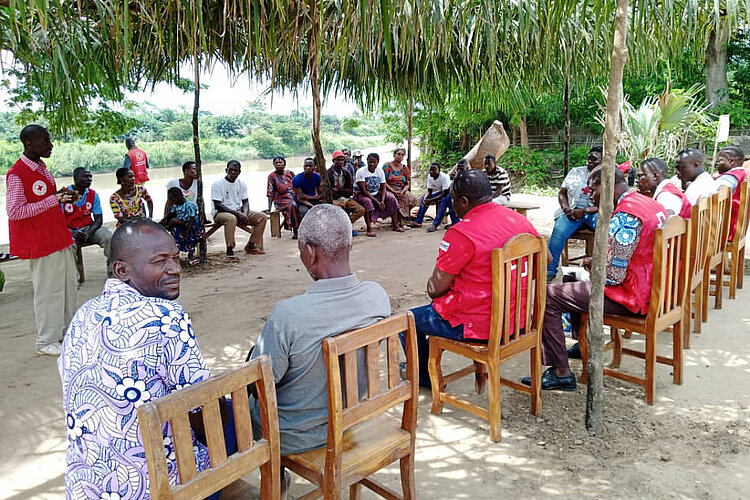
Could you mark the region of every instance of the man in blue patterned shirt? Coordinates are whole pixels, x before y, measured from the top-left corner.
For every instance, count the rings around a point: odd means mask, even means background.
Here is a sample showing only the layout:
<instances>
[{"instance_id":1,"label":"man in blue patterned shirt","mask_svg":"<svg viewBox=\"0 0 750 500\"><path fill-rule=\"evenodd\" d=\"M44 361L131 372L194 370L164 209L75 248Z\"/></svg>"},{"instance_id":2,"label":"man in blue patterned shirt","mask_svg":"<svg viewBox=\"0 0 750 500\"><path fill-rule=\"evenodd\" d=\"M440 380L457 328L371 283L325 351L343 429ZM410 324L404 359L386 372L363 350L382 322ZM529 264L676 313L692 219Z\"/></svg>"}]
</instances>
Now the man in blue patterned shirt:
<instances>
[{"instance_id":1,"label":"man in blue patterned shirt","mask_svg":"<svg viewBox=\"0 0 750 500\"><path fill-rule=\"evenodd\" d=\"M115 279L107 279L102 295L90 300L77 311L64 338L58 365L62 381L64 412L66 416L68 443L65 483L66 496L70 499L149 499L148 471L137 418L137 408L144 403L205 379L210 375L195 338L189 316L175 300L179 296L180 278L179 252L172 237L159 224L143 218L123 225L112 236L110 259ZM171 428L167 424L164 429L164 450L172 485L178 481ZM194 438L195 460L199 471L209 467L209 458L207 448ZM199 429L200 413L190 416L194 428Z\"/></svg>"}]
</instances>

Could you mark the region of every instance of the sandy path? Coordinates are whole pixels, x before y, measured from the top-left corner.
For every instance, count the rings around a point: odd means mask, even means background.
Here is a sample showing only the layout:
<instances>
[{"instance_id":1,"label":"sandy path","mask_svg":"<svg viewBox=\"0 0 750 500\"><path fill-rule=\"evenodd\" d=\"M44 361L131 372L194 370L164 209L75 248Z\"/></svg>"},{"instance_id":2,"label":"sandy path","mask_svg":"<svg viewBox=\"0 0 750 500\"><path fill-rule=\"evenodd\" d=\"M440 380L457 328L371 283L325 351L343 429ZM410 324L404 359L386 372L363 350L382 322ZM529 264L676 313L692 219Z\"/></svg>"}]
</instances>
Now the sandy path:
<instances>
[{"instance_id":1,"label":"sandy path","mask_svg":"<svg viewBox=\"0 0 750 500\"><path fill-rule=\"evenodd\" d=\"M745 289L734 302L725 299L723 311L711 311L703 335L693 337L693 350L687 351L683 386L672 386L669 367L658 367L655 406L645 406L641 389L613 380L606 380L606 436L602 439L588 437L582 424L586 393L544 393L542 417L530 416L528 397L503 389L503 440L499 444L490 443L487 424L466 413L448 408L439 416L430 415L430 394L420 393L416 473L419 498L470 498L474 500L504 496L520 498L565 497L646 498L746 498L750 480L750 318L747 308L750 290ZM33 355L34 326L28 265L17 261L2 265L8 279L5 292L0 293L0 337L3 347L0 391L2 426L0 433L0 498L58 498L62 497L66 439L59 380L54 359ZM245 257L237 264L226 265L218 257L222 248L220 234L211 239L212 265L198 272L185 271L180 301L191 315L204 354L215 373L240 363L275 301L304 291L310 281L297 256L296 245L285 231L283 240L267 239L267 256ZM389 291L395 311L426 303L425 284L434 263L440 235L414 229L398 235L383 228L376 239L356 237L351 263L361 279L377 280ZM88 280L79 292L79 304L99 293L104 281L104 261L97 247L84 249ZM544 209L529 214L542 232L548 231L555 200L546 199ZM511 377L523 376L527 370L526 355L506 363ZM379 473L383 481L398 489L398 466ZM454 391L468 395L472 385L468 379L455 384ZM297 478L291 491L295 496L309 489ZM622 366L643 372L636 362L625 359ZM668 352L668 343L659 349Z\"/></svg>"}]
</instances>

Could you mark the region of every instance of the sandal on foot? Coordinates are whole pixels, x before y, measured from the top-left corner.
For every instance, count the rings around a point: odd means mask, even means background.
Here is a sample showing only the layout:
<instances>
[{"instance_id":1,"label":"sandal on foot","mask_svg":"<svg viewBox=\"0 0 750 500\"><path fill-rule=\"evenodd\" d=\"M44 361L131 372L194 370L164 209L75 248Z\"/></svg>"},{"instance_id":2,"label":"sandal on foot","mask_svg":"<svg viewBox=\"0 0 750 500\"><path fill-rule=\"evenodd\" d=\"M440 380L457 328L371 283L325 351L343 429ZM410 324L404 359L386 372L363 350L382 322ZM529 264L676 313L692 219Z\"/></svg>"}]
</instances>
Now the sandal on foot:
<instances>
[{"instance_id":1,"label":"sandal on foot","mask_svg":"<svg viewBox=\"0 0 750 500\"><path fill-rule=\"evenodd\" d=\"M404 231L405 230L401 227L396 227L391 229L395 232L399 232L403 233Z\"/></svg>"},{"instance_id":2,"label":"sandal on foot","mask_svg":"<svg viewBox=\"0 0 750 500\"><path fill-rule=\"evenodd\" d=\"M377 236L375 232L373 231L368 231L367 233L366 231L366 236L371 237L375 237Z\"/></svg>"},{"instance_id":3,"label":"sandal on foot","mask_svg":"<svg viewBox=\"0 0 750 500\"><path fill-rule=\"evenodd\" d=\"M427 232L429 233L434 232L437 230L437 227L433 225L429 225L431 226L427 228L426 231Z\"/></svg>"}]
</instances>

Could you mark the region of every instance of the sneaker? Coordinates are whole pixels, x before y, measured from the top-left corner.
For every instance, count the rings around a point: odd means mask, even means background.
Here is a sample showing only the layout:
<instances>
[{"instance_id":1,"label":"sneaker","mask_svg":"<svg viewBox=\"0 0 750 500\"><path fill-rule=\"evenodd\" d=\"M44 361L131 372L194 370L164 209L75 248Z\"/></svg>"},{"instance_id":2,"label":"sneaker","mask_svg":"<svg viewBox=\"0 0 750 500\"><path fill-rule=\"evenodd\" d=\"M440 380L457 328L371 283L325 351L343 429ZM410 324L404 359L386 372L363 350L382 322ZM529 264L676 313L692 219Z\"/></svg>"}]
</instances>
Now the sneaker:
<instances>
[{"instance_id":1,"label":"sneaker","mask_svg":"<svg viewBox=\"0 0 750 500\"><path fill-rule=\"evenodd\" d=\"M359 232L357 230L353 230L352 232L352 236L355 237L359 235Z\"/></svg>"},{"instance_id":2,"label":"sneaker","mask_svg":"<svg viewBox=\"0 0 750 500\"><path fill-rule=\"evenodd\" d=\"M59 356L61 351L61 347L56 344L49 344L42 347L36 348L36 353L39 355L55 356Z\"/></svg>"},{"instance_id":3,"label":"sneaker","mask_svg":"<svg viewBox=\"0 0 750 500\"><path fill-rule=\"evenodd\" d=\"M554 367L550 367L542 374L541 386L542 390L551 390L572 391L576 391L576 381L575 374L572 373L565 377L558 377L555 373ZM520 380L524 385L531 386L531 377L525 377Z\"/></svg>"}]
</instances>

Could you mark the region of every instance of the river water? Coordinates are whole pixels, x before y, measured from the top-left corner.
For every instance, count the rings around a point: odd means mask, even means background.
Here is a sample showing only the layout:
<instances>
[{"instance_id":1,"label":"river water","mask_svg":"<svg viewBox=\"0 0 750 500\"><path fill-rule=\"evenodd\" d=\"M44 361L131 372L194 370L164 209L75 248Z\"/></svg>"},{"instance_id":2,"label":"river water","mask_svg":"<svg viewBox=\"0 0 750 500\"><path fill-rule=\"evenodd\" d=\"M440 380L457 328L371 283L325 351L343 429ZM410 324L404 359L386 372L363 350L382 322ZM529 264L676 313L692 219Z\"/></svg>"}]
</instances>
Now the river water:
<instances>
[{"instance_id":1,"label":"river water","mask_svg":"<svg viewBox=\"0 0 750 500\"><path fill-rule=\"evenodd\" d=\"M259 211L267 208L266 188L268 175L273 171L272 161L268 159L243 160L240 178L247 184L249 205L250 209ZM149 170L150 181L145 184L154 203L154 220L160 220L163 215L163 209L166 202L166 184L169 180L182 177L181 166L154 168ZM94 173L92 188L98 193L101 200L104 222L115 221L109 203L110 195L118 189L115 174L111 173ZM203 192L207 213L210 217L210 189L214 181L224 175L226 163L205 163L203 167ZM5 177L0 182L0 245L9 243L7 214L5 205L6 199ZM362 151L365 156L371 152L379 153L382 162L391 160L393 146L386 145ZM287 168L296 173L302 172L304 156L287 157ZM56 182L58 188L72 184L72 177L57 177ZM330 165L330 155L327 159L327 165ZM414 157L418 156L417 150Z\"/></svg>"}]
</instances>

